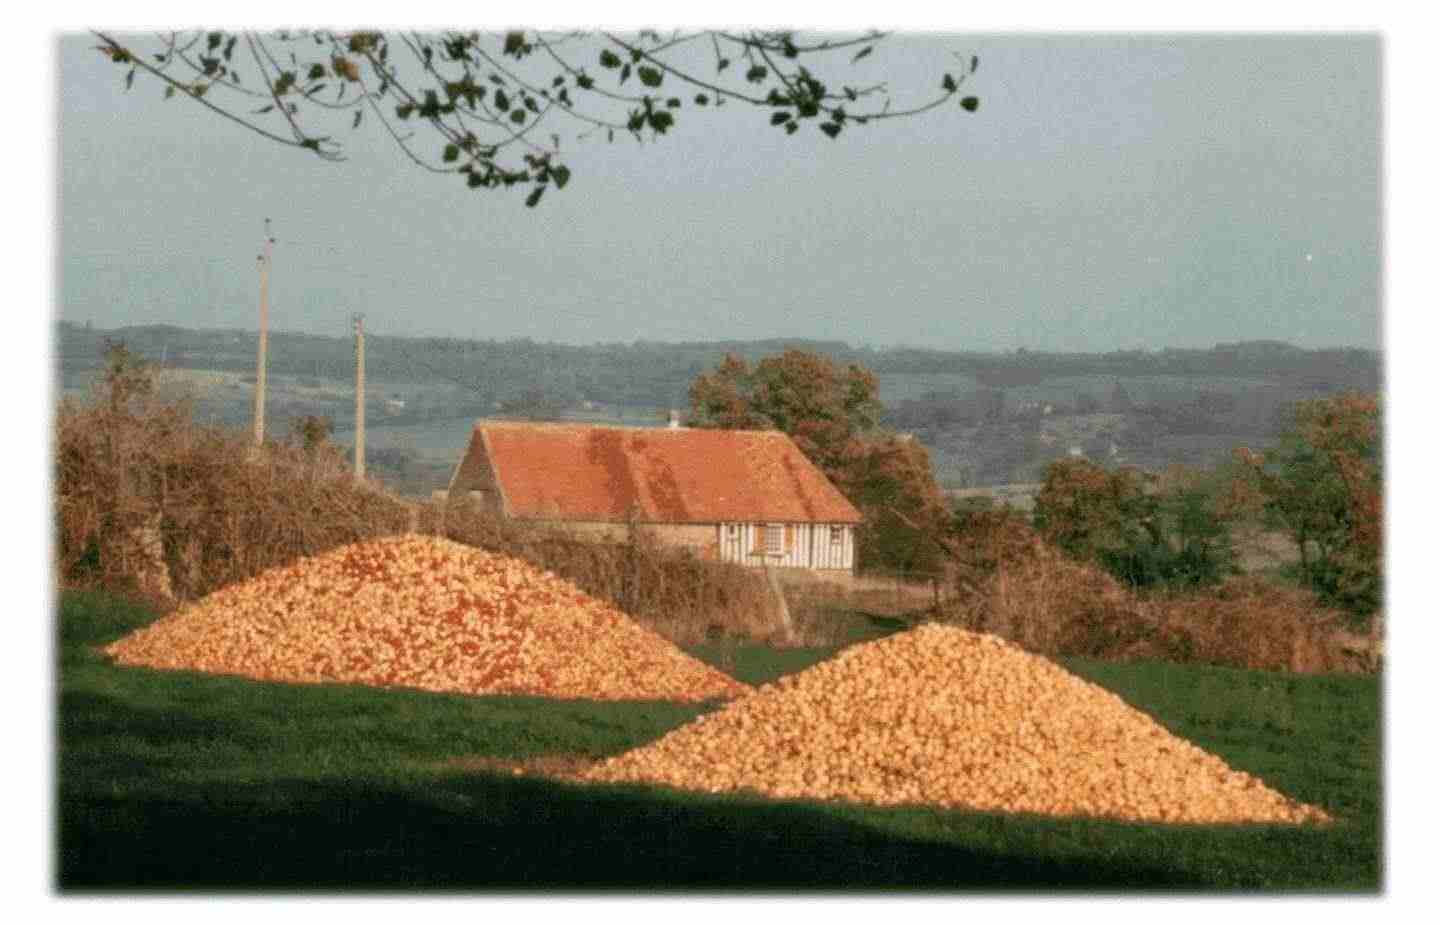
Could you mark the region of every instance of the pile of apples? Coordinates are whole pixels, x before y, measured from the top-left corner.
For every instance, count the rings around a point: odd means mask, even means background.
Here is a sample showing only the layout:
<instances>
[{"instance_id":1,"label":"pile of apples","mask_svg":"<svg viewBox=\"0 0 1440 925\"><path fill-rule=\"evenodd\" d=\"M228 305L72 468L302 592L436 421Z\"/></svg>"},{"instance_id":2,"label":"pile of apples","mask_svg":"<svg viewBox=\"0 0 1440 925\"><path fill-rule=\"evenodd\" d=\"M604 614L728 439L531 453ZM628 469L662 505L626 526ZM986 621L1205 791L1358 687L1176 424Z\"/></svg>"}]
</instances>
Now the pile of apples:
<instances>
[{"instance_id":1,"label":"pile of apples","mask_svg":"<svg viewBox=\"0 0 1440 925\"><path fill-rule=\"evenodd\" d=\"M705 701L735 697L752 689L690 656L605 602L592 598L568 582L523 561L430 536L410 534L353 544L267 571L250 580L226 587L106 647L119 664L235 675L272 681L357 684L473 694L521 694L564 699Z\"/></svg>"},{"instance_id":2,"label":"pile of apples","mask_svg":"<svg viewBox=\"0 0 1440 925\"><path fill-rule=\"evenodd\" d=\"M1174 823L1303 823L1329 820L1321 809L1297 803L1167 730L1114 695L998 637L931 624L843 651L835 658L765 686L650 743L596 765L579 775L587 781L645 783L710 792L750 791L777 797L851 801L881 805L920 804L975 810Z\"/></svg>"}]
</instances>

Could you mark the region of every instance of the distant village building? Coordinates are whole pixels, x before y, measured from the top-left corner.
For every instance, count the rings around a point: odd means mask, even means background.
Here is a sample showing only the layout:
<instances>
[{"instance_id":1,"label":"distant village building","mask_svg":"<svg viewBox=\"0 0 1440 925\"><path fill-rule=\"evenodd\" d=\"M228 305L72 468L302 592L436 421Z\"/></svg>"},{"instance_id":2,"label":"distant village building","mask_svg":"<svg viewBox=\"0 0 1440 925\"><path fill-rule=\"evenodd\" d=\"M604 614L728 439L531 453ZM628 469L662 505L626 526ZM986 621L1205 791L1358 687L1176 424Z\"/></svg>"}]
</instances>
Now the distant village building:
<instances>
[{"instance_id":1,"label":"distant village building","mask_svg":"<svg viewBox=\"0 0 1440 925\"><path fill-rule=\"evenodd\" d=\"M624 539L631 524L647 527L665 544L688 548L702 558L755 566L853 572L858 511L783 432L692 429L677 425L655 428L485 421L476 422L466 454L457 466L445 497L452 510L468 505L509 518L560 527L579 535L612 540Z\"/></svg>"}]
</instances>

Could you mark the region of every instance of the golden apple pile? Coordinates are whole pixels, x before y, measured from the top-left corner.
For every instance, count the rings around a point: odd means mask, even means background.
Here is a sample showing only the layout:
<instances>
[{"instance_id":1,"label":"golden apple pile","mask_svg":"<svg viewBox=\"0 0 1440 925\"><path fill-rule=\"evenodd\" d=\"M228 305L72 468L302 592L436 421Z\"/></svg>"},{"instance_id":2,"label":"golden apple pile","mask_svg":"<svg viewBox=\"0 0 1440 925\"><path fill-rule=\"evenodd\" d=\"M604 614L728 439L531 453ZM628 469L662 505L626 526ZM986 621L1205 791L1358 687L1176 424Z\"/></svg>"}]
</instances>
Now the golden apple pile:
<instances>
[{"instance_id":1,"label":"golden apple pile","mask_svg":"<svg viewBox=\"0 0 1440 925\"><path fill-rule=\"evenodd\" d=\"M691 657L606 603L591 598L570 583L522 561L437 538L412 534L359 543L265 572L251 580L227 587L105 648L120 664L200 671L287 682L336 682L477 694L519 694L576 699L700 701L738 696L751 688Z\"/></svg>"},{"instance_id":2,"label":"golden apple pile","mask_svg":"<svg viewBox=\"0 0 1440 925\"><path fill-rule=\"evenodd\" d=\"M644 782L707 792L750 791L785 798L837 799L875 804L929 804L952 808L1183 823L1320 822L1330 818L1321 810L1289 800L1249 774L1230 769L1222 760L1175 736L1118 697L998 637L927 624L908 632L848 649L835 658L768 685L649 744L591 767L580 778L600 782Z\"/></svg>"}]
</instances>

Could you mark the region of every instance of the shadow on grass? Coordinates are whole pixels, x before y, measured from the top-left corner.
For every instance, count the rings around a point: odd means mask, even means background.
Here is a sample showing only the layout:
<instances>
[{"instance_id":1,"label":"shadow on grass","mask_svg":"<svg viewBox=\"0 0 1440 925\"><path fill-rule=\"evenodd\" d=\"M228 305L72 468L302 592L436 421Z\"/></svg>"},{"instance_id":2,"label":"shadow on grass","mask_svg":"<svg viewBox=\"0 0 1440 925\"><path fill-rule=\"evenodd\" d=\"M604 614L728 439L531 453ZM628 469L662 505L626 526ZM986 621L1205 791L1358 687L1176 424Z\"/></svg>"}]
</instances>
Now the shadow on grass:
<instances>
[{"instance_id":1,"label":"shadow on grass","mask_svg":"<svg viewBox=\"0 0 1440 925\"><path fill-rule=\"evenodd\" d=\"M1193 889L1207 886L1185 872L1134 862L1135 853L1070 862L891 834L818 805L623 787L587 787L493 772L435 772L347 763L358 771L351 778L255 769L266 764L265 745L239 717L229 722L143 708L92 692L67 695L69 722L61 722L57 884L63 892L210 890L214 891L567 890L572 891L929 889L1003 891ZM215 747L200 763L188 762L171 747L188 742Z\"/></svg>"},{"instance_id":2,"label":"shadow on grass","mask_svg":"<svg viewBox=\"0 0 1440 925\"><path fill-rule=\"evenodd\" d=\"M1354 810L1352 821L1331 831L1251 827L1191 830L910 809L889 810L620 787L590 788L444 765L459 756L512 761L558 752L605 755L633 747L689 720L701 708L671 704L607 704L522 698L476 698L335 686L296 686L112 667L83 647L143 617L78 620L62 650L58 710L57 885L63 892L168 891L602 891L930 890L1000 892L1257 890L1327 890L1374 893L1380 884L1373 697L1337 681L1334 692L1304 681L1309 697L1276 700L1271 676L1248 678L1242 699L1271 696L1273 718L1285 719L1281 705L1295 702L1294 734L1303 734L1334 781L1297 759L1253 766ZM1109 665L1105 670L1193 723L1228 717L1229 705L1214 706L1208 673L1177 669L1162 675ZM741 649L736 653L756 674L783 673L824 653ZM1338 716L1358 730L1356 742L1334 736ZM1273 733L1236 739L1246 748L1275 739ZM1179 689L1186 678L1205 689Z\"/></svg>"},{"instance_id":3,"label":"shadow on grass","mask_svg":"<svg viewBox=\"0 0 1440 925\"><path fill-rule=\"evenodd\" d=\"M1163 869L1140 867L1123 860L1067 863L979 852L947 844L898 838L803 805L701 799L681 801L675 795L613 788L588 788L494 774L465 774L432 779L430 791L372 782L320 782L285 779L259 785L198 787L172 798L132 800L94 794L61 798L59 885L65 891L156 889L323 891L408 889L625 891L638 889L715 890L910 888L996 891L1182 889L1202 886Z\"/></svg>"}]
</instances>

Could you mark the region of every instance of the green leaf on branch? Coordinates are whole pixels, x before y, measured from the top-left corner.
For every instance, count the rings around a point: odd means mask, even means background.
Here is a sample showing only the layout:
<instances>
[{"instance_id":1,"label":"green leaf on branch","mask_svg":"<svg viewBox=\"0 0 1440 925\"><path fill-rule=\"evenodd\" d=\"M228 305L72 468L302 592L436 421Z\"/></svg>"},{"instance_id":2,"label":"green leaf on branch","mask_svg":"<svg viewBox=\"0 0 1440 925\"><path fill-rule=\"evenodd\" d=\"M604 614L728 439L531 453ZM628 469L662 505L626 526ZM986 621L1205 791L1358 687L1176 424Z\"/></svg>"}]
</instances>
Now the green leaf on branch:
<instances>
[{"instance_id":1,"label":"green leaf on branch","mask_svg":"<svg viewBox=\"0 0 1440 925\"><path fill-rule=\"evenodd\" d=\"M942 81L942 87L945 91L953 93L957 90L957 84L952 74L946 73Z\"/></svg>"},{"instance_id":2,"label":"green leaf on branch","mask_svg":"<svg viewBox=\"0 0 1440 925\"><path fill-rule=\"evenodd\" d=\"M746 73L746 80L753 83L758 83L764 80L768 72L767 68L761 65L754 65Z\"/></svg>"},{"instance_id":3,"label":"green leaf on branch","mask_svg":"<svg viewBox=\"0 0 1440 925\"><path fill-rule=\"evenodd\" d=\"M973 96L962 98L961 103L962 108L969 112L974 112L978 109L979 102L978 98Z\"/></svg>"},{"instance_id":4,"label":"green leaf on branch","mask_svg":"<svg viewBox=\"0 0 1440 925\"><path fill-rule=\"evenodd\" d=\"M828 122L820 124L820 129L828 136L833 139L837 137L840 133L842 128L841 124L832 122Z\"/></svg>"},{"instance_id":5,"label":"green leaf on branch","mask_svg":"<svg viewBox=\"0 0 1440 925\"><path fill-rule=\"evenodd\" d=\"M621 66L621 59L614 52L609 49L604 49L600 52L599 59L600 65L608 69L613 69Z\"/></svg>"},{"instance_id":6,"label":"green leaf on branch","mask_svg":"<svg viewBox=\"0 0 1440 925\"><path fill-rule=\"evenodd\" d=\"M852 63L858 62L872 53L874 46L867 46L863 48L852 57Z\"/></svg>"},{"instance_id":7,"label":"green leaf on branch","mask_svg":"<svg viewBox=\"0 0 1440 925\"><path fill-rule=\"evenodd\" d=\"M450 163L456 161L460 153L458 145L452 143L445 146L443 154L443 162Z\"/></svg>"},{"instance_id":8,"label":"green leaf on branch","mask_svg":"<svg viewBox=\"0 0 1440 925\"><path fill-rule=\"evenodd\" d=\"M659 87L663 80L663 74L659 69L647 66L642 66L638 68L637 73L641 83L648 87Z\"/></svg>"},{"instance_id":9,"label":"green leaf on branch","mask_svg":"<svg viewBox=\"0 0 1440 925\"><path fill-rule=\"evenodd\" d=\"M568 182L571 174L569 168L563 165L557 165L550 169L551 175L554 179L557 187L563 189Z\"/></svg>"},{"instance_id":10,"label":"green leaf on branch","mask_svg":"<svg viewBox=\"0 0 1440 925\"><path fill-rule=\"evenodd\" d=\"M546 188L543 184L535 188L529 195L525 201L525 205L530 208L535 207L540 200Z\"/></svg>"},{"instance_id":11,"label":"green leaf on branch","mask_svg":"<svg viewBox=\"0 0 1440 925\"><path fill-rule=\"evenodd\" d=\"M771 115L770 123L772 126L782 124L790 120L791 116L789 112L785 111L777 111Z\"/></svg>"}]
</instances>

